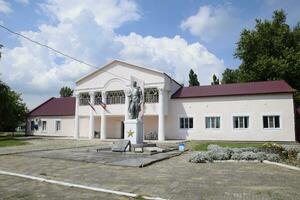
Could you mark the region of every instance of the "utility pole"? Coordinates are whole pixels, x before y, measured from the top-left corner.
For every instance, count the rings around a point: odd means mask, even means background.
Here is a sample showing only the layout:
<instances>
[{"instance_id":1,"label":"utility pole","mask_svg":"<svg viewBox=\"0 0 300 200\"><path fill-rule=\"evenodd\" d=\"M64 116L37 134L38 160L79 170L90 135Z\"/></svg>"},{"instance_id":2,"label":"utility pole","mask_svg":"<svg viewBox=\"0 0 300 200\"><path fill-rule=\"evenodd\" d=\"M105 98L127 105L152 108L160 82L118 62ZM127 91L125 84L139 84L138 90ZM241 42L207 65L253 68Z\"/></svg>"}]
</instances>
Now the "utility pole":
<instances>
[{"instance_id":1,"label":"utility pole","mask_svg":"<svg viewBox=\"0 0 300 200\"><path fill-rule=\"evenodd\" d=\"M2 54L1 49L3 46L4 45L0 44L0 60L2 56Z\"/></svg>"}]
</instances>

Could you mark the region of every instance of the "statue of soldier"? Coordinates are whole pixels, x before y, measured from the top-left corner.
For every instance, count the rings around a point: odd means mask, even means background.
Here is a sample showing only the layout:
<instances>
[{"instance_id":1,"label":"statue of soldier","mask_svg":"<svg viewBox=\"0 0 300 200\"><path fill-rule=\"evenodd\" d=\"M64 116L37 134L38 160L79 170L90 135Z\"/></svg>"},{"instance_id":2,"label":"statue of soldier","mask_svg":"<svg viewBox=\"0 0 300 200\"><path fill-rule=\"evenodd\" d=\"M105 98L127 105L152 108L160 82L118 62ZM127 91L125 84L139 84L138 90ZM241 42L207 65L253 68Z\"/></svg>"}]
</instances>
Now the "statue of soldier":
<instances>
[{"instance_id":1,"label":"statue of soldier","mask_svg":"<svg viewBox=\"0 0 300 200\"><path fill-rule=\"evenodd\" d=\"M139 113L141 110L141 105L143 102L143 96L141 88L138 86L136 81L133 82L133 88L132 86L131 92L129 96L129 105L128 109L129 113L129 119L137 119L139 117Z\"/></svg>"}]
</instances>

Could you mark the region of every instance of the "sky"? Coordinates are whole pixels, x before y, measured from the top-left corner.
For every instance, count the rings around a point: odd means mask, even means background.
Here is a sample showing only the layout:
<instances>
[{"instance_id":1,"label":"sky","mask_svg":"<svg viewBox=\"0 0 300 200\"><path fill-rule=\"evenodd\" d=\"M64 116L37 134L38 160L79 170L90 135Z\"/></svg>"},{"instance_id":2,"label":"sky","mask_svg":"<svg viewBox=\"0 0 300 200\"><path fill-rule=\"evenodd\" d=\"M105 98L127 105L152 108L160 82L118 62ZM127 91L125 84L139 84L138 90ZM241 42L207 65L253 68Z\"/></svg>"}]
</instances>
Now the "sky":
<instances>
[{"instance_id":1,"label":"sky","mask_svg":"<svg viewBox=\"0 0 300 200\"><path fill-rule=\"evenodd\" d=\"M225 68L237 68L241 62L233 56L242 29L253 29L255 25L255 19L271 19L273 11L277 9L283 9L287 14L287 22L292 28L300 19L300 0L242 0L230 1L206 0L85 0L0 0L0 24L5 26L30 38L95 66L99 67L113 59L118 59L163 71L167 73L179 82L187 84L189 70L193 69L197 74L201 85L210 84L212 75L216 74L220 79ZM30 110L51 97L59 96L59 89L64 86L75 87L75 80L95 69L59 55L46 48L37 45L14 35L0 28L0 43L4 45L0 62L0 79L6 83L14 90L20 94Z\"/></svg>"}]
</instances>

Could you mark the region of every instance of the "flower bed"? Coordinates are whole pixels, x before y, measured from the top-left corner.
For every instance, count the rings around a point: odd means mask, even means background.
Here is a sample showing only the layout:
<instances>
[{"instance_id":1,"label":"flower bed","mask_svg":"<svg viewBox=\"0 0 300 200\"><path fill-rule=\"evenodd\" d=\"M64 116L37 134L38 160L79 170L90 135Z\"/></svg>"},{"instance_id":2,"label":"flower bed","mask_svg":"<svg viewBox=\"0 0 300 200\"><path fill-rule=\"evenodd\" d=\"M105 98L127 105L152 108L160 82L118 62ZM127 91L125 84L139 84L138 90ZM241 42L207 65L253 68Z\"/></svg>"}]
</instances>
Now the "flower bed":
<instances>
[{"instance_id":1,"label":"flower bed","mask_svg":"<svg viewBox=\"0 0 300 200\"><path fill-rule=\"evenodd\" d=\"M207 151L202 151L197 154L191 158L190 157L190 162L197 163L201 163L212 162L215 160L256 160L261 161L266 160L274 162L283 162L295 165L300 165L300 145L281 145L274 143L266 143L261 147L233 148L223 147L213 144L207 146Z\"/></svg>"}]
</instances>

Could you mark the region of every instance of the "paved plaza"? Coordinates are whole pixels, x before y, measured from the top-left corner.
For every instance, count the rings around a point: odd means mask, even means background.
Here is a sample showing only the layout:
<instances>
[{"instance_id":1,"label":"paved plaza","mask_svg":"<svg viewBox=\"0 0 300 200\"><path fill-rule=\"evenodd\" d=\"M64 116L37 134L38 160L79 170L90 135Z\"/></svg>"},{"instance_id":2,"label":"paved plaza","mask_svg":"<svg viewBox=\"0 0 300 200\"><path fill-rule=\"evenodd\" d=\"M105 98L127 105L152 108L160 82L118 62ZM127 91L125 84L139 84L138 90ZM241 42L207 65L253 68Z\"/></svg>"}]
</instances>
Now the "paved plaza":
<instances>
[{"instance_id":1,"label":"paved plaza","mask_svg":"<svg viewBox=\"0 0 300 200\"><path fill-rule=\"evenodd\" d=\"M37 139L28 141L33 144L15 147L0 148L0 170L23 174L82 185L138 194L169 199L300 199L300 175L298 171L261 163L220 163L198 164L189 163L188 160L193 152L188 152L153 164L143 168L108 165L105 161L112 159L113 154L109 154L104 158L99 158L99 155L92 156L90 152L97 148L107 148L111 144L107 142L101 142L96 140L88 141L58 140ZM81 199L85 198L94 199L130 199L127 197L110 194L63 186L12 176L0 175L0 199ZM72 152L77 155L70 158ZM57 157L51 157L54 153Z\"/></svg>"}]
</instances>

